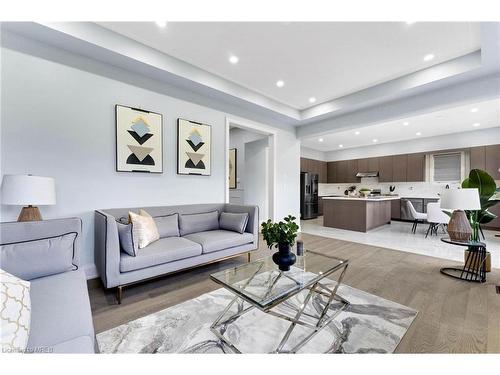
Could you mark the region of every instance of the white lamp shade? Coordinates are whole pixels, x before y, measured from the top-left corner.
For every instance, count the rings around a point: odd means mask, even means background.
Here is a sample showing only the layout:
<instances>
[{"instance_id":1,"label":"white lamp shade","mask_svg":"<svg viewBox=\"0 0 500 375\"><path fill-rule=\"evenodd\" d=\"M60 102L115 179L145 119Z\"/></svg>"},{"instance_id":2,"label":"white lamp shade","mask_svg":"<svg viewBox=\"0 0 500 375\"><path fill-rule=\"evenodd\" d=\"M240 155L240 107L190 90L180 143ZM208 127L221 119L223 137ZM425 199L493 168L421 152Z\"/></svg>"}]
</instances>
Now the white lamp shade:
<instances>
[{"instance_id":1,"label":"white lamp shade","mask_svg":"<svg viewBox=\"0 0 500 375\"><path fill-rule=\"evenodd\" d=\"M481 209L480 199L478 189L474 188L469 188L465 189L460 189L446 190L441 196L441 208L445 209L456 210L477 210Z\"/></svg>"},{"instance_id":2,"label":"white lamp shade","mask_svg":"<svg viewBox=\"0 0 500 375\"><path fill-rule=\"evenodd\" d=\"M53 205L56 203L55 186L54 178L28 175L4 175L2 183L2 204L11 205Z\"/></svg>"}]
</instances>

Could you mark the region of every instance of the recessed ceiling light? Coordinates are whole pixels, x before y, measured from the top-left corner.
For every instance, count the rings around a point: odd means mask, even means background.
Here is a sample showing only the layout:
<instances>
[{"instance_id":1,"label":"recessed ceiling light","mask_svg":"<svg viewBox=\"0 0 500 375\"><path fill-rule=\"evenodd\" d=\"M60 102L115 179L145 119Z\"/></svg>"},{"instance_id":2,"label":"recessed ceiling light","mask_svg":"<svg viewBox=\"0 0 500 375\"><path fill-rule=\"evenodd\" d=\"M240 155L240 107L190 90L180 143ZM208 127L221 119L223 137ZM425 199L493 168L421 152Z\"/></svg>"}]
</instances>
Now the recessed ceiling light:
<instances>
[{"instance_id":1,"label":"recessed ceiling light","mask_svg":"<svg viewBox=\"0 0 500 375\"><path fill-rule=\"evenodd\" d=\"M315 103L316 102L316 98L314 97L310 97L309 100L310 103Z\"/></svg>"},{"instance_id":2,"label":"recessed ceiling light","mask_svg":"<svg viewBox=\"0 0 500 375\"><path fill-rule=\"evenodd\" d=\"M167 22L165 21L157 21L155 22L157 26L161 28L165 28L167 26Z\"/></svg>"},{"instance_id":3,"label":"recessed ceiling light","mask_svg":"<svg viewBox=\"0 0 500 375\"><path fill-rule=\"evenodd\" d=\"M319 142L323 142L325 140L323 138L319 138L318 140Z\"/></svg>"},{"instance_id":4,"label":"recessed ceiling light","mask_svg":"<svg viewBox=\"0 0 500 375\"><path fill-rule=\"evenodd\" d=\"M473 126L475 127L479 127L480 125L480 123L474 123Z\"/></svg>"},{"instance_id":5,"label":"recessed ceiling light","mask_svg":"<svg viewBox=\"0 0 500 375\"><path fill-rule=\"evenodd\" d=\"M361 132L357 131L356 130L355 135L359 135L360 133Z\"/></svg>"},{"instance_id":6,"label":"recessed ceiling light","mask_svg":"<svg viewBox=\"0 0 500 375\"><path fill-rule=\"evenodd\" d=\"M416 134L417 136L421 136L423 134L421 132L417 132Z\"/></svg>"},{"instance_id":7,"label":"recessed ceiling light","mask_svg":"<svg viewBox=\"0 0 500 375\"><path fill-rule=\"evenodd\" d=\"M285 81L279 80L276 82L276 86L281 88L282 87L283 87L285 83L283 82Z\"/></svg>"},{"instance_id":8,"label":"recessed ceiling light","mask_svg":"<svg viewBox=\"0 0 500 375\"><path fill-rule=\"evenodd\" d=\"M408 123L410 122L407 121L403 122L404 127L405 126L408 126L410 124Z\"/></svg>"},{"instance_id":9,"label":"recessed ceiling light","mask_svg":"<svg viewBox=\"0 0 500 375\"><path fill-rule=\"evenodd\" d=\"M239 58L237 56L233 55L232 54L229 58L229 62L232 64L237 64L239 62Z\"/></svg>"},{"instance_id":10,"label":"recessed ceiling light","mask_svg":"<svg viewBox=\"0 0 500 375\"><path fill-rule=\"evenodd\" d=\"M378 139L373 139L372 141L373 143L377 143L378 141Z\"/></svg>"},{"instance_id":11,"label":"recessed ceiling light","mask_svg":"<svg viewBox=\"0 0 500 375\"><path fill-rule=\"evenodd\" d=\"M427 62L428 61L430 61L434 59L435 57L435 55L433 54L428 54L424 56L423 60Z\"/></svg>"},{"instance_id":12,"label":"recessed ceiling light","mask_svg":"<svg viewBox=\"0 0 500 375\"><path fill-rule=\"evenodd\" d=\"M478 108L476 107L472 108L471 108L470 112L474 113L477 112L478 112Z\"/></svg>"},{"instance_id":13,"label":"recessed ceiling light","mask_svg":"<svg viewBox=\"0 0 500 375\"><path fill-rule=\"evenodd\" d=\"M339 148L343 148L343 144L339 144Z\"/></svg>"}]
</instances>

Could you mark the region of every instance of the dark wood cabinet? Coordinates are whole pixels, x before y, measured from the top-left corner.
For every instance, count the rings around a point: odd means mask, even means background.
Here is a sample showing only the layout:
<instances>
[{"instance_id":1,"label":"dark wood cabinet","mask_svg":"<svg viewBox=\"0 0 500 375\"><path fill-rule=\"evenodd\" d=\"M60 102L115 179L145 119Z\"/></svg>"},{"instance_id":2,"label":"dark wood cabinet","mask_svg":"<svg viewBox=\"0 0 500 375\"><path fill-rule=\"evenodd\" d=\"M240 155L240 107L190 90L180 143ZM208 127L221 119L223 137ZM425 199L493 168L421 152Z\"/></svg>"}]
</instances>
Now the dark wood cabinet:
<instances>
[{"instance_id":1,"label":"dark wood cabinet","mask_svg":"<svg viewBox=\"0 0 500 375\"><path fill-rule=\"evenodd\" d=\"M406 182L416 182L425 181L425 154L421 153L416 154L407 154L407 175Z\"/></svg>"},{"instance_id":2,"label":"dark wood cabinet","mask_svg":"<svg viewBox=\"0 0 500 375\"><path fill-rule=\"evenodd\" d=\"M369 158L368 161L368 171L371 172L375 172L379 170L379 158Z\"/></svg>"},{"instance_id":3,"label":"dark wood cabinet","mask_svg":"<svg viewBox=\"0 0 500 375\"><path fill-rule=\"evenodd\" d=\"M358 161L359 160L356 159L352 160L348 160L347 163L347 176L346 181L339 181L342 182L355 183L359 182L359 180L356 176L356 175L358 171Z\"/></svg>"},{"instance_id":4,"label":"dark wood cabinet","mask_svg":"<svg viewBox=\"0 0 500 375\"><path fill-rule=\"evenodd\" d=\"M365 159L358 159L358 171L361 172L368 172L369 170L369 159L367 158L363 158Z\"/></svg>"},{"instance_id":5,"label":"dark wood cabinet","mask_svg":"<svg viewBox=\"0 0 500 375\"><path fill-rule=\"evenodd\" d=\"M320 166L319 181L321 183L327 183L328 181L327 176L328 172L327 171L327 163L323 161Z\"/></svg>"},{"instance_id":6,"label":"dark wood cabinet","mask_svg":"<svg viewBox=\"0 0 500 375\"><path fill-rule=\"evenodd\" d=\"M396 155L394 156L393 157L393 182L406 182L407 180L407 165L408 161L407 159L407 155Z\"/></svg>"},{"instance_id":7,"label":"dark wood cabinet","mask_svg":"<svg viewBox=\"0 0 500 375\"><path fill-rule=\"evenodd\" d=\"M343 160L341 161L337 161L336 164L336 181L339 183L343 183L347 182L348 172L348 162L347 160Z\"/></svg>"},{"instance_id":8,"label":"dark wood cabinet","mask_svg":"<svg viewBox=\"0 0 500 375\"><path fill-rule=\"evenodd\" d=\"M301 172L307 172L313 174L318 174L319 183L324 183L328 182L327 177L328 172L327 169L327 162L324 161L305 158L301 158L300 164L301 168Z\"/></svg>"},{"instance_id":9,"label":"dark wood cabinet","mask_svg":"<svg viewBox=\"0 0 500 375\"><path fill-rule=\"evenodd\" d=\"M486 150L484 146L480 146L482 147L474 147L470 149L470 168L473 169L480 169L485 170L485 159L486 161L485 152Z\"/></svg>"},{"instance_id":10,"label":"dark wood cabinet","mask_svg":"<svg viewBox=\"0 0 500 375\"><path fill-rule=\"evenodd\" d=\"M318 214L319 216L323 215L323 203L324 203L322 198L320 197L318 197Z\"/></svg>"},{"instance_id":11,"label":"dark wood cabinet","mask_svg":"<svg viewBox=\"0 0 500 375\"><path fill-rule=\"evenodd\" d=\"M336 167L337 169L336 163L338 162L327 162L327 179L328 183L337 183L338 179L337 178L337 174Z\"/></svg>"},{"instance_id":12,"label":"dark wood cabinet","mask_svg":"<svg viewBox=\"0 0 500 375\"><path fill-rule=\"evenodd\" d=\"M391 156L387 156L383 157L379 157L379 167L378 169L379 173L379 182L393 182L393 157Z\"/></svg>"},{"instance_id":13,"label":"dark wood cabinet","mask_svg":"<svg viewBox=\"0 0 500 375\"><path fill-rule=\"evenodd\" d=\"M500 180L500 145L490 145L485 147L485 170L496 180Z\"/></svg>"},{"instance_id":14,"label":"dark wood cabinet","mask_svg":"<svg viewBox=\"0 0 500 375\"><path fill-rule=\"evenodd\" d=\"M391 219L397 219L397 220L401 219L401 199L391 200Z\"/></svg>"}]
</instances>

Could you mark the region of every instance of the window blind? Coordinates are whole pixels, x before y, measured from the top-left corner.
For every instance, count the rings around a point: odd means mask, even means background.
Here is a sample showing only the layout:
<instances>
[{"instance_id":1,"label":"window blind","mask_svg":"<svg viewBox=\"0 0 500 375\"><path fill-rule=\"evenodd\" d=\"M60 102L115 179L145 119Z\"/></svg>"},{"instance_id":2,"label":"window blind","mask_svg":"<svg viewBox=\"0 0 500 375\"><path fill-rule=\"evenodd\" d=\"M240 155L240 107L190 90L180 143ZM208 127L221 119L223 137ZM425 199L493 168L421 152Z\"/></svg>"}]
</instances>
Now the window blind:
<instances>
[{"instance_id":1,"label":"window blind","mask_svg":"<svg viewBox=\"0 0 500 375\"><path fill-rule=\"evenodd\" d=\"M433 155L434 162L433 179L436 182L455 182L461 180L461 153L452 153L450 154L439 154Z\"/></svg>"}]
</instances>

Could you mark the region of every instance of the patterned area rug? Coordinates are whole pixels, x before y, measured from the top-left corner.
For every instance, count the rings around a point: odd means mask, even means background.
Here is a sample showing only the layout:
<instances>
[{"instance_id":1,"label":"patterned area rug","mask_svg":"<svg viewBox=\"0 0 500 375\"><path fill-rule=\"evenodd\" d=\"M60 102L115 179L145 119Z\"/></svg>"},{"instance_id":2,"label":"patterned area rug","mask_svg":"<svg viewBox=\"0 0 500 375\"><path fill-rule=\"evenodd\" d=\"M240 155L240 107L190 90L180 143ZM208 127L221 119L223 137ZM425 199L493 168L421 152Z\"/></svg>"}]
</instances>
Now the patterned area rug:
<instances>
[{"instance_id":1,"label":"patterned area rug","mask_svg":"<svg viewBox=\"0 0 500 375\"><path fill-rule=\"evenodd\" d=\"M222 288L191 300L122 325L96 335L101 353L232 353L232 350L210 331L210 326L233 298L233 294ZM311 340L300 349L299 353L390 353L394 351L416 316L418 311L342 284L337 293L350 302L350 306L339 314ZM274 351L280 342L290 323L283 319L264 313L257 309L253 309L222 327L225 337L243 353L269 353ZM296 326L284 349L291 348L310 332L310 327ZM308 315L317 316L325 302L321 295L316 295L309 303L305 310ZM291 305L300 306L308 292L302 292L293 297L279 307L280 312L285 312ZM248 306L246 302L235 303L229 313L239 311ZM332 304L330 311L334 312L341 304ZM325 284L332 287L335 282L326 280Z\"/></svg>"}]
</instances>

